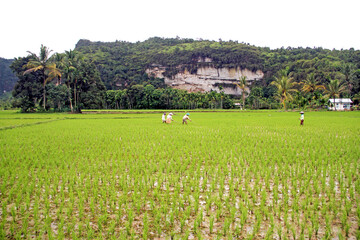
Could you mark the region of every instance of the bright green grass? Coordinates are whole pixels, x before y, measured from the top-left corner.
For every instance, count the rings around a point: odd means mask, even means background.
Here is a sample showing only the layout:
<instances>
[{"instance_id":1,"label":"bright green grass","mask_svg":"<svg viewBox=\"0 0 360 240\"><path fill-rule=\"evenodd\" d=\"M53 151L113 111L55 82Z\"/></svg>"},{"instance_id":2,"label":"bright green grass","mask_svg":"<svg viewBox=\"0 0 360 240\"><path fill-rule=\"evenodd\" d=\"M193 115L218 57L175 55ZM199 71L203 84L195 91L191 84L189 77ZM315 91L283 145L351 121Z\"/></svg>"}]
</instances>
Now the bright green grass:
<instances>
[{"instance_id":1,"label":"bright green grass","mask_svg":"<svg viewBox=\"0 0 360 240\"><path fill-rule=\"evenodd\" d=\"M48 238L136 238L185 238L189 236L206 239L213 238L251 238L262 239L267 237L306 238L342 237L347 238L359 236L360 192L359 166L360 156L359 138L360 134L360 112L315 112L305 113L305 126L299 127L299 113L293 112L260 111L256 112L192 112L190 116L194 120L187 125L181 125L182 112L174 116L175 122L169 125L162 124L160 113L92 114L21 114L13 112L0 112L1 126L16 126L0 129L0 238L30 238L37 236Z\"/></svg>"}]
</instances>

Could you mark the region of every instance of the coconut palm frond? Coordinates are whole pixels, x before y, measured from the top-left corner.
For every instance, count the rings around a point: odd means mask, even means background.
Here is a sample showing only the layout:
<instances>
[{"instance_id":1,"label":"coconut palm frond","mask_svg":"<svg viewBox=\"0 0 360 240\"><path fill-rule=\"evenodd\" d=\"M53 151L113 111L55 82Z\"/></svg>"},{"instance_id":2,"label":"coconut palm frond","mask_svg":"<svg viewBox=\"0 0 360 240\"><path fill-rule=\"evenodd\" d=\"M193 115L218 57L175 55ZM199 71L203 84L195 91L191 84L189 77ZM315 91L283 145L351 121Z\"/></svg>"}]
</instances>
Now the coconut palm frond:
<instances>
[{"instance_id":1,"label":"coconut palm frond","mask_svg":"<svg viewBox=\"0 0 360 240\"><path fill-rule=\"evenodd\" d=\"M43 66L42 65L38 65L40 66L33 67L25 71L24 71L23 75L33 72L35 72L39 70L42 70L43 68Z\"/></svg>"},{"instance_id":2,"label":"coconut palm frond","mask_svg":"<svg viewBox=\"0 0 360 240\"><path fill-rule=\"evenodd\" d=\"M40 52L39 56L31 52L27 52L30 54L30 58L29 62L25 65L26 71L24 71L24 74L27 74L31 72L35 72L40 71L40 77L38 77L42 80L43 84L43 106L45 110L46 104L46 89L45 87L47 83L53 79L60 77L61 77L61 74L60 69L57 68L55 63L52 62L53 58L50 58L50 54L53 50L49 50L46 46L42 45L41 44Z\"/></svg>"},{"instance_id":3,"label":"coconut palm frond","mask_svg":"<svg viewBox=\"0 0 360 240\"><path fill-rule=\"evenodd\" d=\"M325 90L325 86L324 86L320 84L319 83L318 79L316 78L314 73L312 73L307 76L307 77L302 83L303 86L301 90L304 92L314 93L315 91L320 89Z\"/></svg>"},{"instance_id":4,"label":"coconut palm frond","mask_svg":"<svg viewBox=\"0 0 360 240\"><path fill-rule=\"evenodd\" d=\"M291 93L293 92L297 92L297 90L293 87L298 83L293 82L293 80L292 73L289 73L288 68L283 70L279 71L278 76L274 78L276 79L270 83L273 85L277 88L277 93L285 109L285 102L293 99Z\"/></svg>"}]
</instances>

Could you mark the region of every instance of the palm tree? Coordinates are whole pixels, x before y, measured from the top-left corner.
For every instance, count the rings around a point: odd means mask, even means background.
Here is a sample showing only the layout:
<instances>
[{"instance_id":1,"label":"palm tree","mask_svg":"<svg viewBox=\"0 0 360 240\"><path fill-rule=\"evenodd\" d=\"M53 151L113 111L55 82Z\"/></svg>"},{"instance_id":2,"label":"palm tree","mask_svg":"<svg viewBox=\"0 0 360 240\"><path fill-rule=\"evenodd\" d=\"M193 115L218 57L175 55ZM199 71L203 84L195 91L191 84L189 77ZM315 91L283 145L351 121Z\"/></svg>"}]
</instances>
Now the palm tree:
<instances>
[{"instance_id":1,"label":"palm tree","mask_svg":"<svg viewBox=\"0 0 360 240\"><path fill-rule=\"evenodd\" d=\"M336 111L335 97L339 97L341 93L345 91L346 89L346 88L342 83L342 82L337 79L333 79L335 80L330 80L330 82L327 86L325 90L326 95L324 96L328 98L333 98L333 102L335 111Z\"/></svg>"},{"instance_id":2,"label":"palm tree","mask_svg":"<svg viewBox=\"0 0 360 240\"><path fill-rule=\"evenodd\" d=\"M246 79L248 77L244 76L241 76L238 81L238 82L235 83L237 87L241 90L242 90L242 100L243 104L242 105L242 109L245 109L245 101L247 92L246 94L245 90L246 90L248 86L247 85L248 83Z\"/></svg>"},{"instance_id":3,"label":"palm tree","mask_svg":"<svg viewBox=\"0 0 360 240\"><path fill-rule=\"evenodd\" d=\"M63 76L63 70L65 67L65 54L63 54L55 53L53 57L54 60L57 66L60 70L62 73ZM56 85L60 85L62 83L61 79L62 80L60 76L58 79L57 77L57 80Z\"/></svg>"},{"instance_id":4,"label":"palm tree","mask_svg":"<svg viewBox=\"0 0 360 240\"><path fill-rule=\"evenodd\" d=\"M29 62L24 66L28 69L24 72L24 75L33 72L40 72L41 82L42 80L43 86L43 103L44 111L46 108L46 84L55 78L57 78L61 77L61 73L59 69L57 68L55 63L53 63L50 59L50 53L53 51L49 50L46 46L41 45L40 52L39 56L33 53L28 51L29 55L30 53L30 58Z\"/></svg>"},{"instance_id":5,"label":"palm tree","mask_svg":"<svg viewBox=\"0 0 360 240\"><path fill-rule=\"evenodd\" d=\"M79 75L79 66L82 59L78 54L76 51L68 50L70 51L65 51L64 64L63 69L64 77L66 81L66 85L68 89L68 93L71 111L72 112L77 109L77 90L76 92ZM73 100L71 97L71 88L73 88Z\"/></svg>"},{"instance_id":6,"label":"palm tree","mask_svg":"<svg viewBox=\"0 0 360 240\"><path fill-rule=\"evenodd\" d=\"M280 71L278 75L280 76L276 77L275 76L275 81L271 82L271 86L272 85L276 86L278 91L277 93L279 98L283 105L285 110L286 107L285 102L293 99L291 92L296 92L297 90L293 88L296 84L297 83L293 82L292 73L289 73L288 68L285 69Z\"/></svg>"},{"instance_id":7,"label":"palm tree","mask_svg":"<svg viewBox=\"0 0 360 240\"><path fill-rule=\"evenodd\" d=\"M303 86L301 90L306 93L310 93L311 95L310 104L311 106L311 99L313 98L315 91L321 89L321 90L325 90L325 86L321 85L317 79L316 80L315 75L316 74L312 73L308 75L307 76L307 77L302 83Z\"/></svg>"}]
</instances>

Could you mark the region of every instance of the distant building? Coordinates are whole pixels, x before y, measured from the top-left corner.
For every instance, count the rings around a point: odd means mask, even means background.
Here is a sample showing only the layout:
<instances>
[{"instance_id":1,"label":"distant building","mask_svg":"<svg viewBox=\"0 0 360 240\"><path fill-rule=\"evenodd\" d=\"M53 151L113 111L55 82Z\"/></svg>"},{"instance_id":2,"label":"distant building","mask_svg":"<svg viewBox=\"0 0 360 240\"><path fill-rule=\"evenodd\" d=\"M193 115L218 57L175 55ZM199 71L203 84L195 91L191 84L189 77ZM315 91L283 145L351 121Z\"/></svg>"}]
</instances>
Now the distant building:
<instances>
[{"instance_id":1,"label":"distant building","mask_svg":"<svg viewBox=\"0 0 360 240\"><path fill-rule=\"evenodd\" d=\"M241 103L239 103L235 102L234 104L236 109L237 107L240 108L241 108Z\"/></svg>"},{"instance_id":2,"label":"distant building","mask_svg":"<svg viewBox=\"0 0 360 240\"><path fill-rule=\"evenodd\" d=\"M329 110L350 110L351 104L352 103L353 103L350 98L336 98L334 99L329 99L329 103L330 103L328 107ZM334 101L335 99L335 103Z\"/></svg>"}]
</instances>

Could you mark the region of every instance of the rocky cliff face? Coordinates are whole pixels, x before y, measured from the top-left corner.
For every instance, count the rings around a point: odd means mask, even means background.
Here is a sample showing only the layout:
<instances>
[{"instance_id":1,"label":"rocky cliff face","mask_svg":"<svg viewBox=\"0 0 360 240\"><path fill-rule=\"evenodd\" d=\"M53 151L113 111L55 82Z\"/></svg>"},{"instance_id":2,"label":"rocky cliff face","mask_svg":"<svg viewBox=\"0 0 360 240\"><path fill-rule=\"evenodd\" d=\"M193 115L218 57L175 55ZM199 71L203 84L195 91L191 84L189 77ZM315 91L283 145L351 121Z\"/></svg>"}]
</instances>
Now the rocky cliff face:
<instances>
[{"instance_id":1,"label":"rocky cliff face","mask_svg":"<svg viewBox=\"0 0 360 240\"><path fill-rule=\"evenodd\" d=\"M241 94L241 90L235 85L236 81L242 76L246 76L247 79L250 83L254 81L262 79L265 74L260 70L253 72L247 69L233 68L216 68L208 66L202 67L198 67L196 73L190 73L187 69L180 71L174 76L170 78L163 75L166 70L165 67L158 65L153 65L152 67L147 69L146 73L155 77L161 78L165 78L165 84L173 88L186 90L189 92L208 92L212 90L219 92L221 87L226 94L239 95Z\"/></svg>"}]
</instances>

